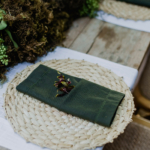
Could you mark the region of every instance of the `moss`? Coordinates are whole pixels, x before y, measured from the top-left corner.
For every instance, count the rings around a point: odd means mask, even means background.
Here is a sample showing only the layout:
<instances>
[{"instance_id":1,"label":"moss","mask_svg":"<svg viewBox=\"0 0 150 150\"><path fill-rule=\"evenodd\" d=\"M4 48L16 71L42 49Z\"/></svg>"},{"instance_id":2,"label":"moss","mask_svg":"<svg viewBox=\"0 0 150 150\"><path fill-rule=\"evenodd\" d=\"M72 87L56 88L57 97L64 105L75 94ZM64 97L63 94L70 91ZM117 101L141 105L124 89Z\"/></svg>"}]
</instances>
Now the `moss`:
<instances>
[{"instance_id":1,"label":"moss","mask_svg":"<svg viewBox=\"0 0 150 150\"><path fill-rule=\"evenodd\" d=\"M7 67L10 67L24 61L31 62L35 62L38 56L42 56L51 50L52 52L56 46L60 45L65 38L65 33L67 29L71 26L73 20L80 17L79 11L83 8L84 12L87 6L88 10L86 14L90 12L90 16L92 16L92 12L94 12L94 8L98 8L95 5L97 0L91 1L94 2L91 7L88 6L92 4L90 0L32 0L1 0L0 7L2 11L3 15L1 15L0 21L6 24L5 29L0 30L0 36L4 41L3 45L7 45L7 49L4 53L3 58L1 56L2 61L0 61L0 78L4 78L4 74L7 70ZM7 62L9 64L6 66Z\"/></svg>"}]
</instances>

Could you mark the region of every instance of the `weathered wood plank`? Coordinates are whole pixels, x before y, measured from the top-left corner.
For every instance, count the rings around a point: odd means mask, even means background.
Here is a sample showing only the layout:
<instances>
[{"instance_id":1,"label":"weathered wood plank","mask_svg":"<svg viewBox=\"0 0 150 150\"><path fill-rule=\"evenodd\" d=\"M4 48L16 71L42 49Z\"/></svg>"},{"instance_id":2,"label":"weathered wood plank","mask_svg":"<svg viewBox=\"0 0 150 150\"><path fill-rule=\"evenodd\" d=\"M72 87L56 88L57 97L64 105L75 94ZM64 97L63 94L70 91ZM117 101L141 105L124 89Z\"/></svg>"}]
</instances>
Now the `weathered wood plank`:
<instances>
[{"instance_id":1,"label":"weathered wood plank","mask_svg":"<svg viewBox=\"0 0 150 150\"><path fill-rule=\"evenodd\" d=\"M119 27L112 24L106 23L105 23L102 30L99 34L95 40L95 41L92 46L88 54L92 55L106 59L110 60L111 58L111 61L116 61L113 59L117 59L116 58L114 54L115 53L117 54L121 47L121 45L122 39L126 37L128 29L126 28ZM114 50L118 49L117 50L117 51Z\"/></svg>"},{"instance_id":2,"label":"weathered wood plank","mask_svg":"<svg viewBox=\"0 0 150 150\"><path fill-rule=\"evenodd\" d=\"M142 32L134 30L129 29L129 31L126 37L126 38L123 39L121 45L122 45L121 49L118 54L117 58L115 62L118 63L128 66L129 66L128 63L128 58L129 58L131 54L130 54L134 47L137 43L139 40L142 33Z\"/></svg>"},{"instance_id":3,"label":"weathered wood plank","mask_svg":"<svg viewBox=\"0 0 150 150\"><path fill-rule=\"evenodd\" d=\"M104 23L105 22L95 19L91 19L87 26L85 28L75 40L71 46L70 45L70 49L71 49L85 53L87 53L87 52L90 48L94 41L96 37L99 33L100 32L102 27Z\"/></svg>"},{"instance_id":4,"label":"weathered wood plank","mask_svg":"<svg viewBox=\"0 0 150 150\"><path fill-rule=\"evenodd\" d=\"M127 61L128 61L127 65L134 68L139 69L140 66L142 62L147 51L148 50L150 50L149 44L150 42L150 33L142 32L141 36L140 37L140 38L136 44L133 48L132 51L131 51Z\"/></svg>"},{"instance_id":5,"label":"weathered wood plank","mask_svg":"<svg viewBox=\"0 0 150 150\"><path fill-rule=\"evenodd\" d=\"M74 21L71 28L70 28L66 34L66 39L63 43L65 47L70 47L70 46L80 33L90 21L90 18L88 17L83 17L85 18L81 18Z\"/></svg>"},{"instance_id":6,"label":"weathered wood plank","mask_svg":"<svg viewBox=\"0 0 150 150\"><path fill-rule=\"evenodd\" d=\"M94 43L89 52L90 55L94 55L111 61L119 63L124 65L127 63L127 59L132 49L137 42L140 37L141 33L141 32L117 26L112 24L106 23L103 28L98 37L96 38Z\"/></svg>"},{"instance_id":7,"label":"weathered wood plank","mask_svg":"<svg viewBox=\"0 0 150 150\"><path fill-rule=\"evenodd\" d=\"M121 27L107 23L103 26L103 27L102 31L99 34L90 50L88 54L103 58L117 63L132 67L138 69L140 65L148 47L150 40L150 33L143 32L135 30L129 29L122 27ZM138 54L135 53L137 52Z\"/></svg>"},{"instance_id":8,"label":"weathered wood plank","mask_svg":"<svg viewBox=\"0 0 150 150\"><path fill-rule=\"evenodd\" d=\"M83 18L83 21L82 19L78 21L78 27L72 27L69 32L69 38L66 45L71 49L92 55L112 61L121 64L132 67L138 69L141 64L145 54L148 48L150 40L150 33L143 32L126 28L118 26L95 19Z\"/></svg>"}]
</instances>

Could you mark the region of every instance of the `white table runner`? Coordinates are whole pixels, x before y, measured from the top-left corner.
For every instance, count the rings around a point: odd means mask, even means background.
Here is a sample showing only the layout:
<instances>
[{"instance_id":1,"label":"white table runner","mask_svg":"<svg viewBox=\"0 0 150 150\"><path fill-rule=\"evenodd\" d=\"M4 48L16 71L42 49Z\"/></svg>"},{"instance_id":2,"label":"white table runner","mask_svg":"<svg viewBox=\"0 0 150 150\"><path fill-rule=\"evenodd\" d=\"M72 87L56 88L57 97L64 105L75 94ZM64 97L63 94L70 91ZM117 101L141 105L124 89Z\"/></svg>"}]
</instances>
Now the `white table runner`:
<instances>
[{"instance_id":1,"label":"white table runner","mask_svg":"<svg viewBox=\"0 0 150 150\"><path fill-rule=\"evenodd\" d=\"M147 32L150 32L150 20L142 21L141 20L137 21L132 20L128 19L126 20L122 18L118 18L110 14L108 14L103 11L99 11L97 12L98 16L96 18L103 21L117 25L133 29Z\"/></svg>"},{"instance_id":2,"label":"white table runner","mask_svg":"<svg viewBox=\"0 0 150 150\"><path fill-rule=\"evenodd\" d=\"M3 104L4 99L3 98L3 93L5 93L7 86L8 82L12 80L17 72L19 72L26 68L28 66L33 64L25 62L19 64L13 68L11 68L9 72L7 74L8 81L0 88L0 146L2 146L8 148L12 150L50 150L47 148L42 148L34 144L30 143L26 143L26 142L24 139L14 132L8 121L5 119L4 115L4 111L2 106ZM123 77L123 79L130 88L131 89L133 88L138 72L137 70L132 68L128 67L118 64L99 58L85 54L68 49L60 47L57 47L54 52L49 52L47 56L44 56L38 59L36 62L41 61L43 61L55 59L65 59L69 58L72 59L85 60L94 63L96 63L112 71L116 74L121 77ZM95 150L102 150L103 147L100 147Z\"/></svg>"}]
</instances>

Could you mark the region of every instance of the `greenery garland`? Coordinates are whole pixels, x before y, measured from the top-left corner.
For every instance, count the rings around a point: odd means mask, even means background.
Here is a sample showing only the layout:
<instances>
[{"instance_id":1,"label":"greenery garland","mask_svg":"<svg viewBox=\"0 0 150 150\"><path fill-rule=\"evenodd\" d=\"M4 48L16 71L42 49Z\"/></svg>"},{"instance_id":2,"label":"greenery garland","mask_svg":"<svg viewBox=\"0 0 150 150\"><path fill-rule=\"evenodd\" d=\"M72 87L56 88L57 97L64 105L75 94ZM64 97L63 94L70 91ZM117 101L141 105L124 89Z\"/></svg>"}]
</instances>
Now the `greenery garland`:
<instances>
[{"instance_id":1,"label":"greenery garland","mask_svg":"<svg viewBox=\"0 0 150 150\"><path fill-rule=\"evenodd\" d=\"M8 35L13 43L15 48L18 48L18 44L14 41L10 32L7 28L6 30L7 26L7 24L3 19L3 15L6 15L6 12L4 10L0 9L0 21L1 19L0 26L0 30L4 30ZM7 66L8 64L8 56L6 54L7 48L8 47L3 44L5 42L2 38L2 34L1 36L0 41L0 60L3 65Z\"/></svg>"},{"instance_id":2,"label":"greenery garland","mask_svg":"<svg viewBox=\"0 0 150 150\"><path fill-rule=\"evenodd\" d=\"M4 40L0 38L0 59L1 63L5 65L6 67L8 64L8 56L6 54L7 47L6 46L5 47L3 43L4 41Z\"/></svg>"},{"instance_id":3,"label":"greenery garland","mask_svg":"<svg viewBox=\"0 0 150 150\"><path fill-rule=\"evenodd\" d=\"M84 3L82 8L79 12L81 16L85 16L88 15L90 17L95 17L97 15L96 10L98 10L99 6L99 4L100 0L86 0L86 2Z\"/></svg>"},{"instance_id":4,"label":"greenery garland","mask_svg":"<svg viewBox=\"0 0 150 150\"><path fill-rule=\"evenodd\" d=\"M25 0L21 1L11 0L1 0L0 7L0 66L0 80L5 78L4 74L7 70L7 68L16 65L16 64L24 61L33 62L37 59L38 56L41 56L47 53L47 51L52 50L58 45L60 45L65 38L65 32L71 25L73 20L82 16L88 16L93 17L97 14L95 12L98 8L99 0L39 0Z\"/></svg>"}]
</instances>

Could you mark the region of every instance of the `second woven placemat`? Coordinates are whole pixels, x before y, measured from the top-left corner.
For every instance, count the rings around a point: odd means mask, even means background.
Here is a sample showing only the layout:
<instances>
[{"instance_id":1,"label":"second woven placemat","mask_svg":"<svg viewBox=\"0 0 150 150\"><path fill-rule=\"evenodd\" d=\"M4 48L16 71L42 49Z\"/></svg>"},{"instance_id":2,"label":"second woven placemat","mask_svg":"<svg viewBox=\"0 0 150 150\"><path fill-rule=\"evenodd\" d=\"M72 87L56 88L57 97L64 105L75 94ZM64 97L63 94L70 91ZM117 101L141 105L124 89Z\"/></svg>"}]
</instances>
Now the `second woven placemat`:
<instances>
[{"instance_id":1,"label":"second woven placemat","mask_svg":"<svg viewBox=\"0 0 150 150\"><path fill-rule=\"evenodd\" d=\"M109 14L111 14L119 18L129 19L136 20L150 20L150 9L146 7L135 5L127 3L114 0L102 0L100 4L100 10L104 10L103 11Z\"/></svg>"},{"instance_id":2,"label":"second woven placemat","mask_svg":"<svg viewBox=\"0 0 150 150\"><path fill-rule=\"evenodd\" d=\"M47 147L54 150L64 149L65 150L78 150L94 148L98 146L101 146L109 142L113 142L114 138L118 137L119 134L124 132L124 130L128 124L131 120L134 109L133 97L128 87L122 79L109 70L102 67L96 64L84 61L78 60L65 59L63 60L52 60L44 62L41 62L26 68L22 72L18 73L12 81L8 85L5 95L5 100L4 105L6 117L12 126L15 132L22 136L26 141L34 143L43 147ZM24 94L17 91L16 86L28 77L28 76L33 70L39 66L39 64L42 64L67 74L82 78L96 83L116 91L124 93L125 97L118 109L116 115L112 124L110 128L104 127L76 117L70 115L60 111L36 99Z\"/></svg>"}]
</instances>

